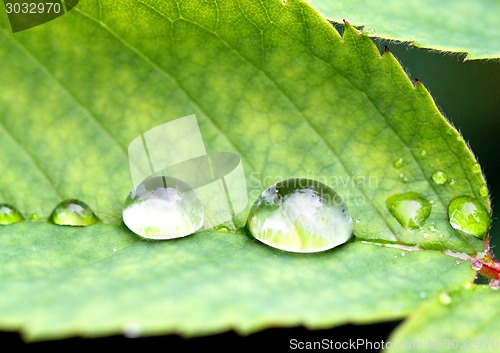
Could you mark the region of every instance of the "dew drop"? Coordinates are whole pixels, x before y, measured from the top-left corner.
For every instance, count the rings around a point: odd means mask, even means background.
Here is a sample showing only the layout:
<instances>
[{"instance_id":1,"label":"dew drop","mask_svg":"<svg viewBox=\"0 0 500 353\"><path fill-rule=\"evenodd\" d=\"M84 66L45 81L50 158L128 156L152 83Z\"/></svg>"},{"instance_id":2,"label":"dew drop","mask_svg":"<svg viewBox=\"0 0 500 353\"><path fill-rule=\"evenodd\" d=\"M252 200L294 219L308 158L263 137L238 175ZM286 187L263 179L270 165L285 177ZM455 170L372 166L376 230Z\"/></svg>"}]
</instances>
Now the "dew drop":
<instances>
[{"instance_id":1,"label":"dew drop","mask_svg":"<svg viewBox=\"0 0 500 353\"><path fill-rule=\"evenodd\" d=\"M474 163L472 168L472 172L478 174L476 173L480 173L481 172L481 168L479 164L480 163Z\"/></svg>"},{"instance_id":2,"label":"dew drop","mask_svg":"<svg viewBox=\"0 0 500 353\"><path fill-rule=\"evenodd\" d=\"M404 257L406 254L406 252L401 252L401 256Z\"/></svg>"},{"instance_id":3,"label":"dew drop","mask_svg":"<svg viewBox=\"0 0 500 353\"><path fill-rule=\"evenodd\" d=\"M453 185L456 183L456 180L452 178L451 180L450 178L450 183L448 184Z\"/></svg>"},{"instance_id":4,"label":"dew drop","mask_svg":"<svg viewBox=\"0 0 500 353\"><path fill-rule=\"evenodd\" d=\"M393 257L396 259L399 257L396 255Z\"/></svg>"},{"instance_id":5,"label":"dew drop","mask_svg":"<svg viewBox=\"0 0 500 353\"><path fill-rule=\"evenodd\" d=\"M488 193L488 189L486 185L484 185L480 188L479 192L480 190L480 195L484 197L488 197L489 191Z\"/></svg>"},{"instance_id":6,"label":"dew drop","mask_svg":"<svg viewBox=\"0 0 500 353\"><path fill-rule=\"evenodd\" d=\"M452 298L450 297L448 293L444 292L440 294L438 299L440 303L445 304L443 305L448 305L452 303Z\"/></svg>"},{"instance_id":7,"label":"dew drop","mask_svg":"<svg viewBox=\"0 0 500 353\"><path fill-rule=\"evenodd\" d=\"M399 158L395 160L394 160L393 164L394 168L399 169L403 166L404 162L404 159L401 157Z\"/></svg>"},{"instance_id":8,"label":"dew drop","mask_svg":"<svg viewBox=\"0 0 500 353\"><path fill-rule=\"evenodd\" d=\"M139 323L135 322L129 322L124 325L124 326L122 330L124 336L128 338L137 338L141 336L142 332L142 327Z\"/></svg>"},{"instance_id":9,"label":"dew drop","mask_svg":"<svg viewBox=\"0 0 500 353\"><path fill-rule=\"evenodd\" d=\"M268 245L282 250L296 252L317 252L330 249L344 243L351 237L353 229L352 219L348 210L341 197L330 187L314 180L298 178L293 178L276 183L264 191L256 201L250 211L247 224L249 230L255 238Z\"/></svg>"},{"instance_id":10,"label":"dew drop","mask_svg":"<svg viewBox=\"0 0 500 353\"><path fill-rule=\"evenodd\" d=\"M53 223L58 225L81 226L86 226L94 224L100 222L99 218L97 217L87 204L79 200L73 199L69 199L63 201L59 203L50 215L49 220Z\"/></svg>"},{"instance_id":11,"label":"dew drop","mask_svg":"<svg viewBox=\"0 0 500 353\"><path fill-rule=\"evenodd\" d=\"M178 179L172 177L154 176L145 180L134 188L126 198L122 216L125 224L131 231L144 238L157 239L170 239L182 237L195 233L204 225L204 212L200 198L190 186Z\"/></svg>"},{"instance_id":12,"label":"dew drop","mask_svg":"<svg viewBox=\"0 0 500 353\"><path fill-rule=\"evenodd\" d=\"M459 265L461 262L458 260L456 260L455 263L457 265Z\"/></svg>"},{"instance_id":13,"label":"dew drop","mask_svg":"<svg viewBox=\"0 0 500 353\"><path fill-rule=\"evenodd\" d=\"M223 233L231 232L230 228L229 228L226 226L218 226L214 228L215 231L220 232L225 232Z\"/></svg>"},{"instance_id":14,"label":"dew drop","mask_svg":"<svg viewBox=\"0 0 500 353\"><path fill-rule=\"evenodd\" d=\"M500 288L500 279L492 279L489 281L489 285L492 289L497 290Z\"/></svg>"},{"instance_id":15,"label":"dew drop","mask_svg":"<svg viewBox=\"0 0 500 353\"><path fill-rule=\"evenodd\" d=\"M20 212L13 206L8 204L0 204L0 225L7 225L23 221L25 219L24 218Z\"/></svg>"},{"instance_id":16,"label":"dew drop","mask_svg":"<svg viewBox=\"0 0 500 353\"><path fill-rule=\"evenodd\" d=\"M403 183L408 183L408 178L403 174L405 173L400 173L399 176Z\"/></svg>"},{"instance_id":17,"label":"dew drop","mask_svg":"<svg viewBox=\"0 0 500 353\"><path fill-rule=\"evenodd\" d=\"M473 260L471 263L471 268L476 271L480 271L482 269L483 265L480 261L476 260Z\"/></svg>"},{"instance_id":18,"label":"dew drop","mask_svg":"<svg viewBox=\"0 0 500 353\"><path fill-rule=\"evenodd\" d=\"M355 221L355 223L359 224L360 223L360 219L358 218L356 218Z\"/></svg>"},{"instance_id":19,"label":"dew drop","mask_svg":"<svg viewBox=\"0 0 500 353\"><path fill-rule=\"evenodd\" d=\"M427 152L424 148L421 152L421 155L422 157L427 155Z\"/></svg>"},{"instance_id":20,"label":"dew drop","mask_svg":"<svg viewBox=\"0 0 500 353\"><path fill-rule=\"evenodd\" d=\"M34 213L30 215L29 218L30 221L38 221L40 217L39 216L37 213Z\"/></svg>"},{"instance_id":21,"label":"dew drop","mask_svg":"<svg viewBox=\"0 0 500 353\"><path fill-rule=\"evenodd\" d=\"M390 197L386 200L386 205L389 211L404 228L409 229L419 229L424 224L425 220L429 217L432 207L429 201L420 196L418 193L410 192L409 193L397 194Z\"/></svg>"},{"instance_id":22,"label":"dew drop","mask_svg":"<svg viewBox=\"0 0 500 353\"><path fill-rule=\"evenodd\" d=\"M476 199L466 196L461 196L452 200L448 208L448 212L450 224L453 228L469 234L474 235L480 238L488 231L490 224L490 218L489 214L486 210Z\"/></svg>"},{"instance_id":23,"label":"dew drop","mask_svg":"<svg viewBox=\"0 0 500 353\"><path fill-rule=\"evenodd\" d=\"M425 238L429 237L429 234L427 233L423 233L423 237Z\"/></svg>"},{"instance_id":24,"label":"dew drop","mask_svg":"<svg viewBox=\"0 0 500 353\"><path fill-rule=\"evenodd\" d=\"M432 174L432 178L435 183L439 185L441 185L445 184L447 180L447 176L445 172L441 171L437 171Z\"/></svg>"}]
</instances>

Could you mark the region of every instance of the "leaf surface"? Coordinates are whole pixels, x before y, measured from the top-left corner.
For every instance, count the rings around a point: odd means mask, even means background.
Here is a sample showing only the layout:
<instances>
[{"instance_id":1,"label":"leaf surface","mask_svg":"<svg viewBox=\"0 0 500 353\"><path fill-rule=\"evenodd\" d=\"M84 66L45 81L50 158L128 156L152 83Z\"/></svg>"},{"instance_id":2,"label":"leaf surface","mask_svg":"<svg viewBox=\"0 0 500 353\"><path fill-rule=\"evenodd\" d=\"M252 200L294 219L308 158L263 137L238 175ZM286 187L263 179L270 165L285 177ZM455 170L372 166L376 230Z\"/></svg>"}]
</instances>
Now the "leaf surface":
<instances>
[{"instance_id":1,"label":"leaf surface","mask_svg":"<svg viewBox=\"0 0 500 353\"><path fill-rule=\"evenodd\" d=\"M500 302L500 292L484 286L468 286L448 293L444 292L424 305L418 310L402 325L397 329L389 339L395 347L387 351L409 351L413 352L437 350L442 351L467 352L474 350L484 352L493 352L498 351L500 336L498 332L498 322Z\"/></svg>"},{"instance_id":2,"label":"leaf surface","mask_svg":"<svg viewBox=\"0 0 500 353\"><path fill-rule=\"evenodd\" d=\"M232 328L247 333L273 324L327 327L349 321L366 322L402 317L421 304L420 293L429 298L473 278L467 264L456 265L454 259L438 253L412 252L402 258L401 251L356 242L323 254L301 255L280 253L247 238L244 211L230 227L234 232L208 231L176 241L155 243L139 240L121 224L121 209L131 186L127 154L128 144L143 132L171 120L195 113L208 151L231 151L240 154L245 169L250 205L267 185L291 177L311 177L332 186L345 200L353 217L355 237L372 242L402 244L433 250L473 253L484 250L483 240L455 231L448 222L448 205L455 196L473 196L489 211L489 198L480 195L486 181L474 166L476 161L458 132L442 117L422 83L412 84L390 52L381 55L369 38L347 25L343 38L320 16L302 1L275 1L181 2L125 1L117 3L82 1L70 13L46 25L12 35L4 20L0 35L0 75L3 84L0 93L0 201L15 205L28 218L35 215L43 222L30 222L0 228L4 264L0 278L0 327L21 328L26 335L37 339L73 334L100 335L140 327L141 332L199 334ZM423 229L407 230L390 214L385 201L394 194L416 192L433 205ZM71 197L85 201L106 224L80 229L55 226L43 223L58 202ZM449 182L435 185L431 175L437 170L446 171Z\"/></svg>"}]
</instances>

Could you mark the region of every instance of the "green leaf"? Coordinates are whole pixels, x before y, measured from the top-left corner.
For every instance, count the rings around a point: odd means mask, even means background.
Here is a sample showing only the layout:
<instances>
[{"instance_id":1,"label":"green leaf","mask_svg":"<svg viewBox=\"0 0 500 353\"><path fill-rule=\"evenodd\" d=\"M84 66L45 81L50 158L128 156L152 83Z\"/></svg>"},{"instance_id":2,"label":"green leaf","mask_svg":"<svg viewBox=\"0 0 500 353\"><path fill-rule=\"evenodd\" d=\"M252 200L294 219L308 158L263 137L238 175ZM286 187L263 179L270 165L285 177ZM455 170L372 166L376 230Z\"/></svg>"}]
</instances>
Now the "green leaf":
<instances>
[{"instance_id":1,"label":"green leaf","mask_svg":"<svg viewBox=\"0 0 500 353\"><path fill-rule=\"evenodd\" d=\"M409 42L418 47L429 48L443 51L467 53L467 59L488 59L500 57L500 52L497 44L500 33L498 24L500 20L500 3L495 0L450 0L438 1L426 0L394 1L378 0L366 1L358 0L344 1L308 0L309 3L330 20L341 23L344 19L357 26L363 26L363 31L370 36L400 41Z\"/></svg>"},{"instance_id":2,"label":"green leaf","mask_svg":"<svg viewBox=\"0 0 500 353\"><path fill-rule=\"evenodd\" d=\"M343 197L354 219L355 237L372 242L414 246L431 250L473 253L484 250L483 240L454 230L448 222L448 204L457 196L474 197L489 212L490 201L480 193L486 183L461 135L442 117L422 83L412 83L389 51L381 55L371 40L348 25L342 39L332 26L302 1L243 1L139 2L101 3L83 0L68 14L48 24L13 35L4 21L0 34L0 75L3 84L0 93L0 201L15 205L27 218L36 214L42 223L29 222L0 228L2 260L0 283L0 327L20 329L29 337L40 339L71 334L100 335L122 331L125 325L138 323L146 333L179 332L189 334L215 332L234 327L246 333L274 324L328 327L349 321L366 322L403 317L421 304L420 292L430 298L442 290L450 290L473 276L466 264L455 265L455 259L437 253L411 252L402 257L401 251L357 242L323 254L297 255L278 252L249 239L244 228L245 212L234 222L235 233L205 232L175 241L157 242L140 241L121 224L121 209L131 186L126 146L141 133L170 120L196 113L208 151L234 151L243 158L250 205L267 185L289 177L311 177L333 187ZM385 201L396 194L417 193L433 207L422 229L407 231L389 211ZM81 229L44 224L54 207L67 197L87 203L105 224ZM446 172L449 181L441 185L431 179L437 169Z\"/></svg>"},{"instance_id":3,"label":"green leaf","mask_svg":"<svg viewBox=\"0 0 500 353\"><path fill-rule=\"evenodd\" d=\"M457 265L453 258L441 254L416 251L401 255L401 250L357 243L351 243L337 249L317 254L299 254L284 252L264 246L252 237L231 233L205 232L172 241L145 241L130 235L121 225L99 225L81 228L39 224L20 223L12 226L0 228L0 279L0 328L13 330L21 329L27 340L55 338L78 334L90 337L122 332L128 335L141 335L173 332L188 336L207 334L232 329L244 334L275 325L289 326L303 324L310 328L323 328L348 322L365 323L404 317L428 298L434 297L444 288L454 288L471 279L473 274L466 262Z\"/></svg>"},{"instance_id":4,"label":"green leaf","mask_svg":"<svg viewBox=\"0 0 500 353\"><path fill-rule=\"evenodd\" d=\"M500 293L484 286L468 286L448 293L443 293L435 299L425 304L418 310L402 325L397 329L389 339L393 345L391 352L409 351L413 352L426 351L442 351L465 352L475 351L488 352L495 352L499 350L498 319L500 312Z\"/></svg>"}]
</instances>

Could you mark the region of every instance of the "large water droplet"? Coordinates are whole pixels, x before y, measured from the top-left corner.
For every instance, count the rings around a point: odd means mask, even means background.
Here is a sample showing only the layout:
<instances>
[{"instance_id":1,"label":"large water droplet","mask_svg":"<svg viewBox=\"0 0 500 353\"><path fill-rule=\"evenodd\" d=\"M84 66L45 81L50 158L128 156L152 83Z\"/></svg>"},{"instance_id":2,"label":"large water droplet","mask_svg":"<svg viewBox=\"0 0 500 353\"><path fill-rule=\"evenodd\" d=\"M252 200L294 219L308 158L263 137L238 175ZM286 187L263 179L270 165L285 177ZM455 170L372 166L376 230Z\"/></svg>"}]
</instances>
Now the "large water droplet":
<instances>
[{"instance_id":1,"label":"large water droplet","mask_svg":"<svg viewBox=\"0 0 500 353\"><path fill-rule=\"evenodd\" d=\"M127 197L123 211L123 220L127 227L135 233L145 238L158 239L169 239L187 236L198 231L204 224L204 213L201 201L197 194L190 186L176 178L159 176L153 176L138 184Z\"/></svg>"},{"instance_id":2,"label":"large water droplet","mask_svg":"<svg viewBox=\"0 0 500 353\"><path fill-rule=\"evenodd\" d=\"M404 163L404 159L401 157L397 159L393 162L394 169L395 168L397 168L398 169L402 167Z\"/></svg>"},{"instance_id":3,"label":"large water droplet","mask_svg":"<svg viewBox=\"0 0 500 353\"><path fill-rule=\"evenodd\" d=\"M435 183L441 185L445 184L447 180L447 176L445 172L441 171L437 171L432 174L432 178Z\"/></svg>"},{"instance_id":4,"label":"large water droplet","mask_svg":"<svg viewBox=\"0 0 500 353\"><path fill-rule=\"evenodd\" d=\"M456 197L450 204L448 211L450 224L453 228L481 238L488 230L490 225L490 218L489 214L483 206L474 198L466 196Z\"/></svg>"},{"instance_id":5,"label":"large water droplet","mask_svg":"<svg viewBox=\"0 0 500 353\"><path fill-rule=\"evenodd\" d=\"M13 206L8 204L0 204L0 225L7 225L19 222L24 220L24 218L20 212Z\"/></svg>"},{"instance_id":6,"label":"large water droplet","mask_svg":"<svg viewBox=\"0 0 500 353\"><path fill-rule=\"evenodd\" d=\"M58 204L51 214L49 220L55 224L61 225L78 226L86 226L94 224L100 222L99 218L97 217L87 204L79 200L71 199L66 200Z\"/></svg>"},{"instance_id":7,"label":"large water droplet","mask_svg":"<svg viewBox=\"0 0 500 353\"><path fill-rule=\"evenodd\" d=\"M306 179L295 178L282 181L270 187L263 192L251 208L248 220L248 228L254 237L266 244L279 249L295 252L317 252L327 250L344 243L351 237L353 228L351 216L341 197L331 188L317 181Z\"/></svg>"},{"instance_id":8,"label":"large water droplet","mask_svg":"<svg viewBox=\"0 0 500 353\"><path fill-rule=\"evenodd\" d=\"M389 197L386 201L386 205L389 211L404 228L409 229L417 229L421 227L429 216L432 209L432 206L430 202L422 197L417 192L408 192L410 193L398 194Z\"/></svg>"}]
</instances>

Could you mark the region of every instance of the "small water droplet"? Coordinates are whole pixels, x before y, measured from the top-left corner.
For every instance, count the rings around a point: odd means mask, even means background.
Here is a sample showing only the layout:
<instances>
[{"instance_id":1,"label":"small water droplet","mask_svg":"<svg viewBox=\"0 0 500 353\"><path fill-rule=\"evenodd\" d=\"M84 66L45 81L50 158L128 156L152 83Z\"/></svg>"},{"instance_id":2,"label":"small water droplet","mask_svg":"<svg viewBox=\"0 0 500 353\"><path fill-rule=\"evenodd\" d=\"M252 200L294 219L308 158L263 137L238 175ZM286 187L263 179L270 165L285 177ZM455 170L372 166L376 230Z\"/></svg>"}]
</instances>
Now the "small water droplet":
<instances>
[{"instance_id":1,"label":"small water droplet","mask_svg":"<svg viewBox=\"0 0 500 353\"><path fill-rule=\"evenodd\" d=\"M252 235L263 243L282 250L296 252L315 252L327 250L344 243L351 237L353 228L351 216L343 200L332 188L317 181L308 179L292 178L277 183L265 190L255 202L250 211L247 225Z\"/></svg>"},{"instance_id":2,"label":"small water droplet","mask_svg":"<svg viewBox=\"0 0 500 353\"><path fill-rule=\"evenodd\" d=\"M403 256L403 258L406 254L406 252L401 252L401 256Z\"/></svg>"},{"instance_id":3,"label":"small water droplet","mask_svg":"<svg viewBox=\"0 0 500 353\"><path fill-rule=\"evenodd\" d=\"M51 214L49 220L53 223L58 225L81 226L86 226L94 224L100 222L100 221L88 205L81 201L73 199L65 200L58 204Z\"/></svg>"},{"instance_id":4,"label":"small water droplet","mask_svg":"<svg viewBox=\"0 0 500 353\"><path fill-rule=\"evenodd\" d=\"M408 183L409 180L408 179L405 175L404 173L400 173L399 176L403 183Z\"/></svg>"},{"instance_id":5,"label":"small water droplet","mask_svg":"<svg viewBox=\"0 0 500 353\"><path fill-rule=\"evenodd\" d=\"M393 257L396 259L399 257L396 255Z\"/></svg>"},{"instance_id":6,"label":"small water droplet","mask_svg":"<svg viewBox=\"0 0 500 353\"><path fill-rule=\"evenodd\" d=\"M476 271L480 271L482 269L483 265L480 261L476 260L473 260L471 263L471 267Z\"/></svg>"},{"instance_id":7,"label":"small water droplet","mask_svg":"<svg viewBox=\"0 0 500 353\"><path fill-rule=\"evenodd\" d=\"M435 183L439 185L442 185L446 183L447 179L447 174L442 171L436 171L432 174L432 178Z\"/></svg>"},{"instance_id":8,"label":"small water droplet","mask_svg":"<svg viewBox=\"0 0 500 353\"><path fill-rule=\"evenodd\" d=\"M442 238L445 236L443 234L439 234L439 237Z\"/></svg>"},{"instance_id":9,"label":"small water droplet","mask_svg":"<svg viewBox=\"0 0 500 353\"><path fill-rule=\"evenodd\" d=\"M448 305L452 303L452 299L449 295L448 293L444 292L440 294L438 300L439 298L440 303L445 304L443 305Z\"/></svg>"},{"instance_id":10,"label":"small water droplet","mask_svg":"<svg viewBox=\"0 0 500 353\"><path fill-rule=\"evenodd\" d=\"M430 235L427 233L423 233L423 237L426 238Z\"/></svg>"},{"instance_id":11,"label":"small water droplet","mask_svg":"<svg viewBox=\"0 0 500 353\"><path fill-rule=\"evenodd\" d=\"M142 327L139 323L135 322L130 322L125 324L122 330L124 336L128 338L136 338L141 336L142 332Z\"/></svg>"},{"instance_id":12,"label":"small water droplet","mask_svg":"<svg viewBox=\"0 0 500 353\"><path fill-rule=\"evenodd\" d=\"M365 28L364 31L368 36L373 37L377 35L377 33L376 29L372 28Z\"/></svg>"},{"instance_id":13,"label":"small water droplet","mask_svg":"<svg viewBox=\"0 0 500 353\"><path fill-rule=\"evenodd\" d=\"M456 183L456 180L452 178L451 180L450 178L450 183L448 184L453 185Z\"/></svg>"},{"instance_id":14,"label":"small water droplet","mask_svg":"<svg viewBox=\"0 0 500 353\"><path fill-rule=\"evenodd\" d=\"M156 239L170 239L182 237L195 233L203 226L204 218L203 206L199 197L190 186L178 179L172 177L154 176L145 180L134 188L126 198L122 216L127 227L136 234L145 238Z\"/></svg>"},{"instance_id":15,"label":"small water droplet","mask_svg":"<svg viewBox=\"0 0 500 353\"><path fill-rule=\"evenodd\" d=\"M461 196L452 200L449 206L448 211L450 224L453 228L469 234L474 235L480 238L488 231L490 224L490 218L489 214L486 210L476 199L466 196Z\"/></svg>"},{"instance_id":16,"label":"small water droplet","mask_svg":"<svg viewBox=\"0 0 500 353\"><path fill-rule=\"evenodd\" d=\"M492 279L489 281L489 285L492 289L497 290L500 288L500 279Z\"/></svg>"},{"instance_id":17,"label":"small water droplet","mask_svg":"<svg viewBox=\"0 0 500 353\"><path fill-rule=\"evenodd\" d=\"M432 208L431 204L417 193L413 192L408 192L410 193L398 194L389 197L386 201L386 205L389 211L404 228L409 229L417 229L421 227L429 216Z\"/></svg>"},{"instance_id":18,"label":"small water droplet","mask_svg":"<svg viewBox=\"0 0 500 353\"><path fill-rule=\"evenodd\" d=\"M354 220L356 221L354 222L359 224L360 223L360 219L358 218L357 218Z\"/></svg>"},{"instance_id":19,"label":"small water droplet","mask_svg":"<svg viewBox=\"0 0 500 353\"><path fill-rule=\"evenodd\" d=\"M472 172L475 173L476 173L476 174L481 172L481 168L479 164L480 163L474 163L472 167Z\"/></svg>"},{"instance_id":20,"label":"small water droplet","mask_svg":"<svg viewBox=\"0 0 500 353\"><path fill-rule=\"evenodd\" d=\"M486 185L485 185L481 186L481 187L479 191L480 191L480 195L484 197L488 197L488 193L489 195L488 189Z\"/></svg>"},{"instance_id":21,"label":"small water droplet","mask_svg":"<svg viewBox=\"0 0 500 353\"><path fill-rule=\"evenodd\" d=\"M20 212L13 206L8 204L0 204L0 225L7 225L23 221L25 219L24 218Z\"/></svg>"},{"instance_id":22,"label":"small water droplet","mask_svg":"<svg viewBox=\"0 0 500 353\"><path fill-rule=\"evenodd\" d=\"M424 148L421 152L421 155L422 157L427 155L427 152Z\"/></svg>"},{"instance_id":23,"label":"small water droplet","mask_svg":"<svg viewBox=\"0 0 500 353\"><path fill-rule=\"evenodd\" d=\"M458 260L456 260L455 263L457 265L459 265L461 262Z\"/></svg>"},{"instance_id":24,"label":"small water droplet","mask_svg":"<svg viewBox=\"0 0 500 353\"><path fill-rule=\"evenodd\" d=\"M34 213L30 215L29 218L30 221L38 221L40 217L39 216L37 213Z\"/></svg>"},{"instance_id":25,"label":"small water droplet","mask_svg":"<svg viewBox=\"0 0 500 353\"><path fill-rule=\"evenodd\" d=\"M214 228L215 231L220 232L231 232L230 228L229 228L226 226L218 226Z\"/></svg>"},{"instance_id":26,"label":"small water droplet","mask_svg":"<svg viewBox=\"0 0 500 353\"><path fill-rule=\"evenodd\" d=\"M399 158L395 160L394 160L393 164L394 168L399 169L403 166L404 162L404 158L401 157Z\"/></svg>"}]
</instances>

